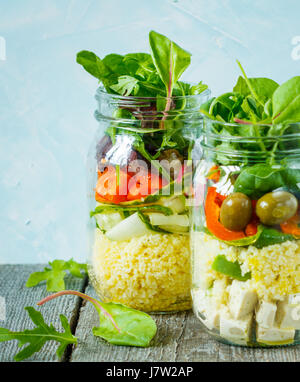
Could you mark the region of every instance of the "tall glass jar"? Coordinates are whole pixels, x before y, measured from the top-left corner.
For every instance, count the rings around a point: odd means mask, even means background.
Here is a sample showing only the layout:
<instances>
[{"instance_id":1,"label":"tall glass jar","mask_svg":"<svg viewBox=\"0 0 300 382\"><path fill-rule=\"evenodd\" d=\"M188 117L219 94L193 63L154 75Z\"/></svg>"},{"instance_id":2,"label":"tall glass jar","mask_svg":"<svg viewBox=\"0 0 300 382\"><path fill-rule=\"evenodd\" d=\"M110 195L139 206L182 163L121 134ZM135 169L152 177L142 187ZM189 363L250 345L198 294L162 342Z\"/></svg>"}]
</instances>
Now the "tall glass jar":
<instances>
[{"instance_id":1,"label":"tall glass jar","mask_svg":"<svg viewBox=\"0 0 300 382\"><path fill-rule=\"evenodd\" d=\"M249 346L276 346L300 343L300 214L299 210L300 188L300 124L270 125L232 124L213 121L205 117L201 136L199 143L202 149L194 176L193 227L191 231L192 261L192 295L194 312L210 334L220 341L231 344Z\"/></svg>"},{"instance_id":2,"label":"tall glass jar","mask_svg":"<svg viewBox=\"0 0 300 382\"><path fill-rule=\"evenodd\" d=\"M191 305L190 290L189 215L188 203L191 169L191 155L194 144L193 133L201 123L202 119L198 111L201 104L208 99L209 90L198 95L167 98L162 97L152 98L125 97L109 94L99 87L96 96L98 107L95 115L99 123L99 128L93 140L88 158L88 181L90 218L89 225L90 250L89 261L89 276L101 300L118 302L137 309L149 312L165 312L189 309Z\"/></svg>"}]
</instances>

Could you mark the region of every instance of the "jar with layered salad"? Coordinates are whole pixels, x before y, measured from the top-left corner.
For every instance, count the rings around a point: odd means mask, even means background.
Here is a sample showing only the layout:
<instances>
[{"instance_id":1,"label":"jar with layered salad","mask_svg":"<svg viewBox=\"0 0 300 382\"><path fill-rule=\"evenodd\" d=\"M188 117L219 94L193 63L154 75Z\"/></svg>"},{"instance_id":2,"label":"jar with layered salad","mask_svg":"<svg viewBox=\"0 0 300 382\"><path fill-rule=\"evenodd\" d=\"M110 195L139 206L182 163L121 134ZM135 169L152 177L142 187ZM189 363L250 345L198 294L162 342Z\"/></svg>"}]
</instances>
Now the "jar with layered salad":
<instances>
[{"instance_id":1,"label":"jar with layered salad","mask_svg":"<svg viewBox=\"0 0 300 382\"><path fill-rule=\"evenodd\" d=\"M205 117L201 137L198 141L202 148L193 181L194 186L193 221L191 232L192 260L192 295L194 312L208 332L217 339L228 344L251 346L276 346L300 343L300 171L300 123L287 123L279 125L219 122Z\"/></svg>"},{"instance_id":2,"label":"jar with layered salad","mask_svg":"<svg viewBox=\"0 0 300 382\"><path fill-rule=\"evenodd\" d=\"M166 312L183 310L191 308L190 287L189 212L189 198L191 187L192 155L195 139L193 134L202 122L202 118L198 111L200 106L209 96L208 90L196 95L167 98L123 96L108 93L100 87L96 95L98 107L94 115L99 122L99 128L93 140L88 158L89 222L90 253L89 260L89 275L95 289L102 301L118 302L137 309L149 312Z\"/></svg>"}]
</instances>

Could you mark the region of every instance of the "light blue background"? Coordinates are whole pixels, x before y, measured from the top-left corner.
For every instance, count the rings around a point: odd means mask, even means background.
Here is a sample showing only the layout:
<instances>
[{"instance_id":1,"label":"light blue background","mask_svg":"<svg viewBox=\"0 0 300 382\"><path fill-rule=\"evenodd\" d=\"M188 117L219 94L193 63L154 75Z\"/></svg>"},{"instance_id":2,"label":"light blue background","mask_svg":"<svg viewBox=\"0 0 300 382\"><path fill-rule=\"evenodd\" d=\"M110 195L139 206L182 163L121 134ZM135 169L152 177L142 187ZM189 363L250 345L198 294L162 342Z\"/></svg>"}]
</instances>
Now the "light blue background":
<instances>
[{"instance_id":1,"label":"light blue background","mask_svg":"<svg viewBox=\"0 0 300 382\"><path fill-rule=\"evenodd\" d=\"M95 107L94 95L97 83L75 63L76 52L84 49L93 50L101 57L110 52L123 53L148 50L147 36L150 29L154 29L167 35L193 54L192 64L185 76L186 80L192 81L205 80L215 94L231 89L239 73L235 60L239 58L250 76L268 76L280 82L299 74L300 60L292 59L292 38L300 35L300 2L296 0L180 0L176 1L150 0L0 0L0 35L6 39L6 61L0 61L0 224L0 263L13 263L45 262L57 258L84 260L86 256L85 235L85 159L89 144L97 127L93 114Z\"/></svg>"}]
</instances>

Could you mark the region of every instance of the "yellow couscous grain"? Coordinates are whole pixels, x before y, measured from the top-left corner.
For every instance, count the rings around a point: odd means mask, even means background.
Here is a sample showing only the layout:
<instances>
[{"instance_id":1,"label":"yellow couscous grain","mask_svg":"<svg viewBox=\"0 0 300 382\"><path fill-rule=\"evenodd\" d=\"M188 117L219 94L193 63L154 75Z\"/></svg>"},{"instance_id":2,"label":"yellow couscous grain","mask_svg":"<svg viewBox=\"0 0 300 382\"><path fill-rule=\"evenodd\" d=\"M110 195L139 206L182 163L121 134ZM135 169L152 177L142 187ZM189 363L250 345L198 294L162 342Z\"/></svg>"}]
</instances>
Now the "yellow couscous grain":
<instances>
[{"instance_id":1,"label":"yellow couscous grain","mask_svg":"<svg viewBox=\"0 0 300 382\"><path fill-rule=\"evenodd\" d=\"M241 264L242 275L251 272L251 279L248 280L249 286L256 290L258 297L268 301L276 300L280 300L286 295L300 293L300 241L287 241L283 243L271 245L260 249L253 246L245 247L233 247L221 242L206 234L197 232L193 236L193 245L195 253L194 266L194 276L199 287L208 288L216 280L222 280L228 277L211 269L211 265L217 255L225 255L229 261L237 261Z\"/></svg>"},{"instance_id":2,"label":"yellow couscous grain","mask_svg":"<svg viewBox=\"0 0 300 382\"><path fill-rule=\"evenodd\" d=\"M162 311L183 310L191 308L190 293L190 262L189 237L185 235L152 233L124 241L111 241L96 228L92 262L89 273L97 292L103 301L112 301L122 303L133 308L146 311Z\"/></svg>"}]
</instances>

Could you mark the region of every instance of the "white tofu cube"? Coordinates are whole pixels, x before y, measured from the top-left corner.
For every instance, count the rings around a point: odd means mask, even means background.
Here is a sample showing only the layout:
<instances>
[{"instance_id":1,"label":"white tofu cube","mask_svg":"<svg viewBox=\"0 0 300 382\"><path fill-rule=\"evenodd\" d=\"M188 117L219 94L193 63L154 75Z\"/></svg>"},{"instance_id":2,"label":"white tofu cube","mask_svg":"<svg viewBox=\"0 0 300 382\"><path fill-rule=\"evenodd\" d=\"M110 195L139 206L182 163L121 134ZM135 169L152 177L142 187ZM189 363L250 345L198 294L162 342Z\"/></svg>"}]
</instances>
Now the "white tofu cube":
<instances>
[{"instance_id":1,"label":"white tofu cube","mask_svg":"<svg viewBox=\"0 0 300 382\"><path fill-rule=\"evenodd\" d=\"M293 342L293 341L295 334L295 330L293 329L284 329L276 327L268 328L264 328L259 325L257 325L256 332L256 340L261 343L263 343L269 345L282 345L287 344Z\"/></svg>"},{"instance_id":2,"label":"white tofu cube","mask_svg":"<svg viewBox=\"0 0 300 382\"><path fill-rule=\"evenodd\" d=\"M274 323L276 315L277 305L274 303L267 302L262 300L259 305L256 311L256 322L260 325L265 328L269 328L274 326Z\"/></svg>"},{"instance_id":3,"label":"white tofu cube","mask_svg":"<svg viewBox=\"0 0 300 382\"><path fill-rule=\"evenodd\" d=\"M220 318L220 335L224 338L235 344L243 345L247 345L250 339L253 314L249 314L242 319L238 320L233 318L227 313L222 312Z\"/></svg>"},{"instance_id":4,"label":"white tofu cube","mask_svg":"<svg viewBox=\"0 0 300 382\"><path fill-rule=\"evenodd\" d=\"M292 300L288 296L284 301L280 301L277 305L277 309L276 320L280 328L290 328L298 330L300 330L300 303L298 303L292 304L288 302ZM294 301L293 298L292 301Z\"/></svg>"},{"instance_id":5,"label":"white tofu cube","mask_svg":"<svg viewBox=\"0 0 300 382\"><path fill-rule=\"evenodd\" d=\"M247 315L253 311L257 302L257 294L254 290L250 289L247 283L234 280L230 286L229 299L229 309L234 319L240 319Z\"/></svg>"},{"instance_id":6,"label":"white tofu cube","mask_svg":"<svg viewBox=\"0 0 300 382\"><path fill-rule=\"evenodd\" d=\"M215 304L211 296L207 295L207 291L198 288L193 290L192 289L193 304L193 308L196 315L205 326L210 330L219 328L220 313Z\"/></svg>"}]
</instances>

